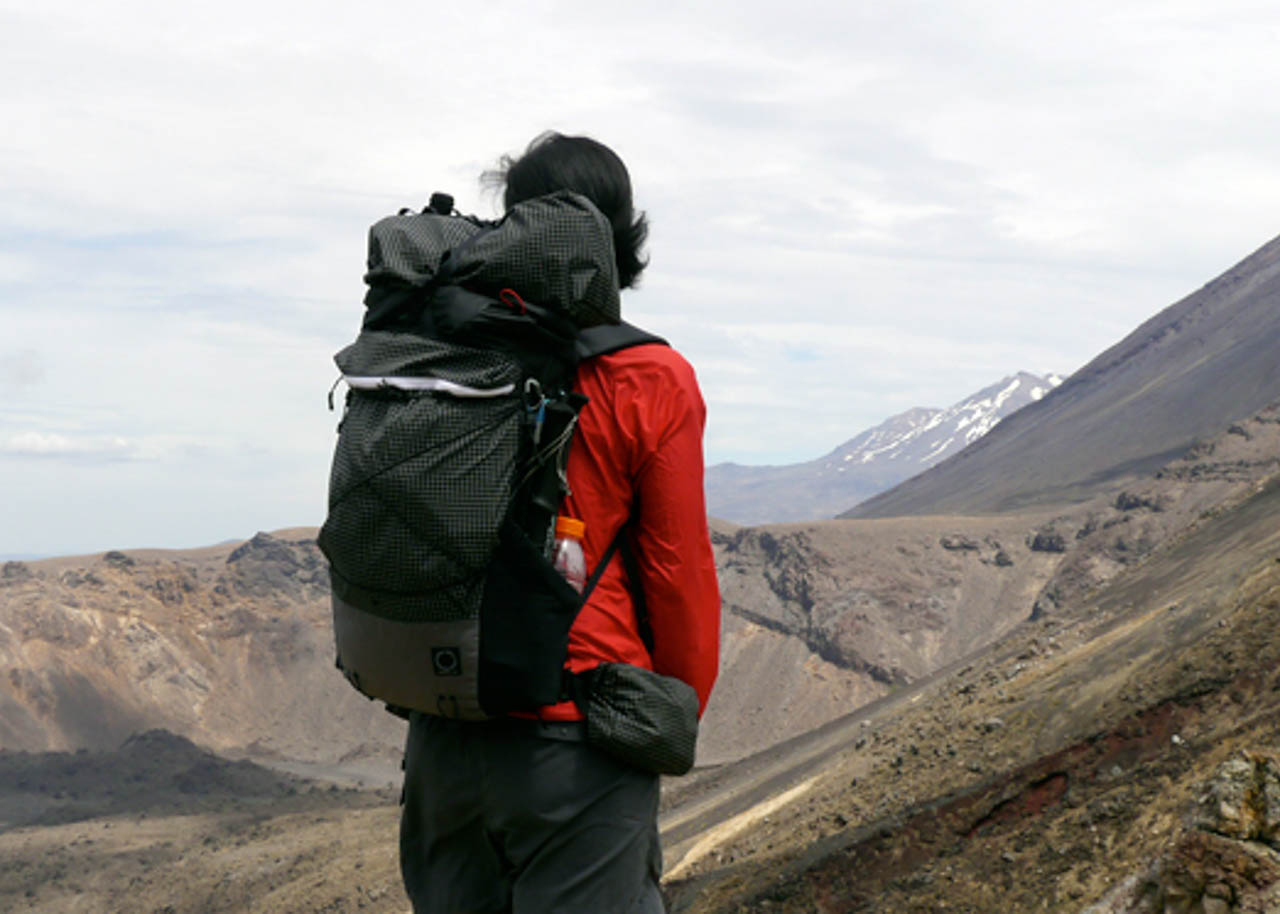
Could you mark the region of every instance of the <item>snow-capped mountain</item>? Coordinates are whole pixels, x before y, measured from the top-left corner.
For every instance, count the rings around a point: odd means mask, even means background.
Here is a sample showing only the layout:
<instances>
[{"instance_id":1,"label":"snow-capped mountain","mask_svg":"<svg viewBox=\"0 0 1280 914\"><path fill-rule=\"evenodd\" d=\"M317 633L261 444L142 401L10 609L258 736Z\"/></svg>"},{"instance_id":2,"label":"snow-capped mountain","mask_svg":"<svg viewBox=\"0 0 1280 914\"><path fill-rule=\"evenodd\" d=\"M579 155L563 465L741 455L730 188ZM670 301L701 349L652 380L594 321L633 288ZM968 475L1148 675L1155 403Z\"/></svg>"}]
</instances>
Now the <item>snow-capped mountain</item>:
<instances>
[{"instance_id":1,"label":"snow-capped mountain","mask_svg":"<svg viewBox=\"0 0 1280 914\"><path fill-rule=\"evenodd\" d=\"M879 461L900 461L911 465L913 474L958 451L987 433L1003 418L1030 402L1038 400L1063 381L1056 373L1041 377L1025 372L1005 378L947 409L913 409L853 438L819 461L825 467L847 472L850 465L864 465Z\"/></svg>"},{"instance_id":2,"label":"snow-capped mountain","mask_svg":"<svg viewBox=\"0 0 1280 914\"><path fill-rule=\"evenodd\" d=\"M709 467L705 478L709 514L741 524L807 520L833 517L857 503L891 487L959 451L991 430L1000 420L1050 392L1063 381L1056 373L1043 376L1019 371L947 408L913 408L861 433L818 460L786 466L753 467L729 463Z\"/></svg>"},{"instance_id":3,"label":"snow-capped mountain","mask_svg":"<svg viewBox=\"0 0 1280 914\"><path fill-rule=\"evenodd\" d=\"M1254 415L1280 398L1280 241L1278 236L1207 284L1158 313L1074 373L1059 389L981 438L972 448L857 506L847 517L991 514L1068 505L1096 496L1102 484L1122 487L1128 479L1154 472L1201 440L1214 437L1233 422Z\"/></svg>"}]
</instances>

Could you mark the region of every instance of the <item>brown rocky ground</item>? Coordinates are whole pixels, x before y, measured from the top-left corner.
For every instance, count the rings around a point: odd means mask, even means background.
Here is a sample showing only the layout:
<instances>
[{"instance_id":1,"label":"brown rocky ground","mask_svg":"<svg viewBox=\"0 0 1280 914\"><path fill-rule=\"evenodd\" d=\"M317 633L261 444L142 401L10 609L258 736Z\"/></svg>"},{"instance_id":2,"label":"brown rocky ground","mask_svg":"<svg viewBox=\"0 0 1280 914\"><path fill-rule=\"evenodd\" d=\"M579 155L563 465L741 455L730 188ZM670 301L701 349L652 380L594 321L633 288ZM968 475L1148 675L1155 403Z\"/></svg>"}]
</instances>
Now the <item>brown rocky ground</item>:
<instances>
[{"instance_id":1,"label":"brown rocky ground","mask_svg":"<svg viewBox=\"0 0 1280 914\"><path fill-rule=\"evenodd\" d=\"M1280 505L1280 488L1274 483L1233 509L1209 517L1181 543L1139 567L1075 612L1034 622L1002 641L990 655L885 699L840 739L788 782L775 780L731 816L712 811L713 825L669 849L673 911L1076 911L1111 894L1108 911L1219 911L1203 902L1226 896L1226 911L1246 910L1248 893L1270 887L1267 864L1236 850L1239 839L1199 830L1188 817L1214 768L1239 756L1240 748L1275 746L1280 718L1280 561L1280 532L1271 521ZM173 737L147 735L115 753L0 753L0 909L20 911L405 911L395 869L395 807L392 793L336 789L213 757ZM760 764L750 761L672 783L667 802L668 838L681 812L723 795L715 778ZM1201 907L1124 907L1135 898L1187 898ZM789 745L773 752L793 765L805 754Z\"/></svg>"},{"instance_id":2,"label":"brown rocky ground","mask_svg":"<svg viewBox=\"0 0 1280 914\"><path fill-rule=\"evenodd\" d=\"M396 805L393 791L345 788L277 773L249 762L223 760L163 730L133 736L119 750L44 753L0 752L0 911L58 914L202 914L206 912L408 912L396 865Z\"/></svg>"},{"instance_id":3,"label":"brown rocky ground","mask_svg":"<svg viewBox=\"0 0 1280 914\"><path fill-rule=\"evenodd\" d=\"M1280 476L1274 476L1203 516L1191 527L1084 598L1068 600L1001 640L985 656L903 694L867 718L818 768L799 768L790 779L777 776L756 803L731 817L712 813L705 828L682 841L672 866L674 911L717 911L1077 911L1113 892L1110 911L1264 911L1272 865L1242 851L1234 858L1216 843L1240 839L1206 832L1186 817L1217 767L1242 753L1280 746Z\"/></svg>"},{"instance_id":4,"label":"brown rocky ground","mask_svg":"<svg viewBox=\"0 0 1280 914\"><path fill-rule=\"evenodd\" d=\"M1136 913L1142 897L1185 899L1207 912L1220 899L1242 912L1267 885L1268 860L1228 855L1232 837L1185 825L1186 811L1217 767L1240 753L1277 747L1280 571L1277 411L1272 409L1195 448L1156 475L1074 507L1024 516L882 520L714 530L726 597L726 665L707 729L723 733L728 758L807 732L737 764L707 767L667 788L662 818L675 911L1076 911L1093 902ZM61 911L404 910L395 865L395 804L391 795L321 787L230 761L182 756L150 773L138 744L115 751L131 733L161 726L221 753L309 771L385 780L399 758L400 724L355 694L333 670L323 570L308 531L286 531L196 553L134 552L6 565L0 571L0 748L0 909ZM117 773L86 784L86 771Z\"/></svg>"}]
</instances>

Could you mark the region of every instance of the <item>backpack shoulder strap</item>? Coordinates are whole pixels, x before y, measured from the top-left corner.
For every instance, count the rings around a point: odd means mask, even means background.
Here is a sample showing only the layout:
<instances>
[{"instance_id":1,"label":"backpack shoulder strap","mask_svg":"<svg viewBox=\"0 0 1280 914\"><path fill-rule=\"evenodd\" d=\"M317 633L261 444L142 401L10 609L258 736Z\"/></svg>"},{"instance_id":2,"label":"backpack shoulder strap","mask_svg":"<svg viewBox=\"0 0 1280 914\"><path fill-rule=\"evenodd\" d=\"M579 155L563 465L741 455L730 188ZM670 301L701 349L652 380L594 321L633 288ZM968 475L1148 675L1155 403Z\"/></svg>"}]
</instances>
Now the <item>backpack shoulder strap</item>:
<instances>
[{"instance_id":1,"label":"backpack shoulder strap","mask_svg":"<svg viewBox=\"0 0 1280 914\"><path fill-rule=\"evenodd\" d=\"M579 331L575 345L575 351L579 360L584 360L595 356L607 354L635 346L652 343L669 345L665 339L650 333L626 322L620 322L616 324L602 324Z\"/></svg>"}]
</instances>

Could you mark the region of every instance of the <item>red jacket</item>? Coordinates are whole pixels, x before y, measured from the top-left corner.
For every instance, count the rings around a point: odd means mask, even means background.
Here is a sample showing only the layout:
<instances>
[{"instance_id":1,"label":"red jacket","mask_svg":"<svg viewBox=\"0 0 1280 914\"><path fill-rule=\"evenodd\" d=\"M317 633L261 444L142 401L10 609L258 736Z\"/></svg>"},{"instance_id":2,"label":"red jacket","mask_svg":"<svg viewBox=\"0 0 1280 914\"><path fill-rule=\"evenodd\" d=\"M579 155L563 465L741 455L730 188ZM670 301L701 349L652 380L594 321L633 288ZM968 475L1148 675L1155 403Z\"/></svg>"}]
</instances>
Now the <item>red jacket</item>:
<instances>
[{"instance_id":1,"label":"red jacket","mask_svg":"<svg viewBox=\"0 0 1280 914\"><path fill-rule=\"evenodd\" d=\"M621 525L631 516L636 558L655 647L651 657L639 635L624 561L614 556L570 631L568 667L577 673L608 661L629 663L682 679L695 688L704 710L718 671L720 601L704 503L702 439L706 411L692 367L672 348L651 343L585 361L579 368L576 389L588 397L571 448L567 474L571 492L561 510L586 523L584 550L588 571L593 571ZM557 721L582 717L572 702L542 708L540 717Z\"/></svg>"}]
</instances>

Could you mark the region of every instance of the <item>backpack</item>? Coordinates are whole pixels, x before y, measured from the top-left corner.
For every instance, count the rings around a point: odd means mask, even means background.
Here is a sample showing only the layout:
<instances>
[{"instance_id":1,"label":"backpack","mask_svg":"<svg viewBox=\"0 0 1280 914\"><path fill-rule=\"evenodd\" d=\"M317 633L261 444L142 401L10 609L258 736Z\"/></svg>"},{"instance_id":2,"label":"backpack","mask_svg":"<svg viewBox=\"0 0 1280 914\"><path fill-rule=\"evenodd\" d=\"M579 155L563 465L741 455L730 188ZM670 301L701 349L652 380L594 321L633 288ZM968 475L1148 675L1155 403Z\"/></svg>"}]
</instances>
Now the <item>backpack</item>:
<instances>
[{"instance_id":1,"label":"backpack","mask_svg":"<svg viewBox=\"0 0 1280 914\"><path fill-rule=\"evenodd\" d=\"M334 357L348 388L330 475L328 514L317 540L329 563L338 668L359 691L396 709L473 720L535 709L567 698L564 673L569 627L620 542L620 531L580 595L550 564L555 518L567 488L566 459L584 397L571 387L581 360L661 339L621 322L611 228L586 198L562 191L517 205L495 223L452 214L452 198L435 194L427 211L384 218L370 229L365 322L356 340Z\"/></svg>"}]
</instances>

